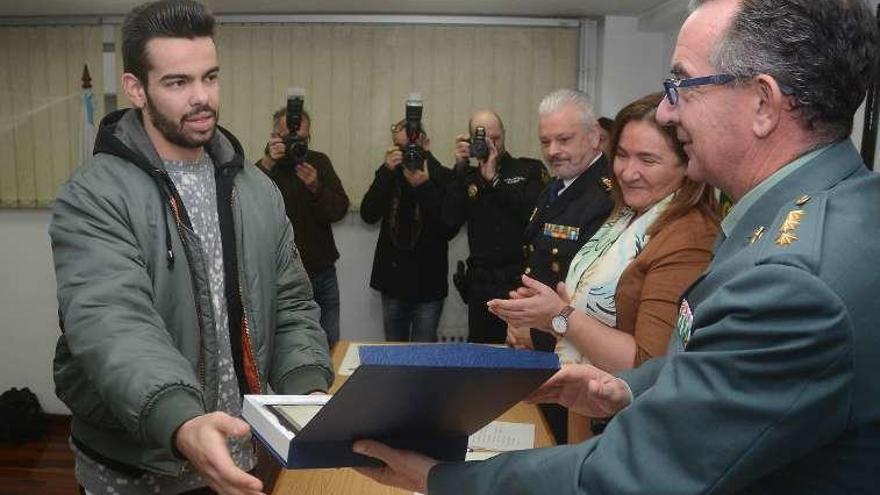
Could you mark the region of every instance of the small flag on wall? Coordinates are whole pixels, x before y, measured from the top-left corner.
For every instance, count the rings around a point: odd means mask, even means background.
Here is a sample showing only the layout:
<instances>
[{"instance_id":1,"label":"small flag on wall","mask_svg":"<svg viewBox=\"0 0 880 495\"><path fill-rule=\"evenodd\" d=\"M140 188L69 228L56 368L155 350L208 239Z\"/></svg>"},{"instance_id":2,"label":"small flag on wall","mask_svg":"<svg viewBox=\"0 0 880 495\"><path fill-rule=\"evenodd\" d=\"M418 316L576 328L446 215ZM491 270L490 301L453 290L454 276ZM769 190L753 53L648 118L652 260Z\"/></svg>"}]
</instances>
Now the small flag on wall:
<instances>
[{"instance_id":1,"label":"small flag on wall","mask_svg":"<svg viewBox=\"0 0 880 495\"><path fill-rule=\"evenodd\" d=\"M82 78L82 115L81 134L79 162L82 163L92 156L96 134L96 129L94 121L94 96L92 90L91 79L87 64L84 66Z\"/></svg>"}]
</instances>

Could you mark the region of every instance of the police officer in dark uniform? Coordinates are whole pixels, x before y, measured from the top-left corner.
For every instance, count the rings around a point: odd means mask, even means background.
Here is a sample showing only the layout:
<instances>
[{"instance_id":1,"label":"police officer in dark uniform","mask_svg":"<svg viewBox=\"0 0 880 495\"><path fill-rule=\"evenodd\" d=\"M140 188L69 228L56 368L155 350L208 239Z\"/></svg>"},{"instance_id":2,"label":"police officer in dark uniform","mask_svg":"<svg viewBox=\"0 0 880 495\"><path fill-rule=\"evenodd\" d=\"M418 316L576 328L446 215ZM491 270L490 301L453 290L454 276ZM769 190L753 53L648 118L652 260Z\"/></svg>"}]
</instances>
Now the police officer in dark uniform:
<instances>
[{"instance_id":1,"label":"police officer in dark uniform","mask_svg":"<svg viewBox=\"0 0 880 495\"><path fill-rule=\"evenodd\" d=\"M469 123L471 137L462 134L456 138L455 152L457 179L451 184L444 200L443 211L444 222L456 232L466 220L470 253L467 263L466 277L459 276L456 284L468 306L469 341L484 343L504 343L506 336L506 323L487 311L486 302L490 299L507 296L508 292L519 285L522 268L521 244L523 233L533 206L544 184L544 168L540 161L527 158L514 158L505 149L503 122L494 111L482 110L473 114ZM471 143L475 143L473 155L480 155L481 133L485 133L486 152L480 156L474 156L478 166L470 166Z\"/></svg>"},{"instance_id":2,"label":"police officer in dark uniform","mask_svg":"<svg viewBox=\"0 0 880 495\"><path fill-rule=\"evenodd\" d=\"M546 96L539 106L539 134L545 161L555 176L542 193L536 204L525 232L525 274L553 288L566 277L570 262L579 249L593 236L609 215L613 206L609 193L611 187L609 162L601 151L600 131L587 96L582 92L564 89L556 91ZM543 404L542 408L558 443L564 443L567 435L567 415L563 407ZM537 330L530 330L532 347L538 350L553 351L556 343L554 336Z\"/></svg>"},{"instance_id":3,"label":"police officer in dark uniform","mask_svg":"<svg viewBox=\"0 0 880 495\"><path fill-rule=\"evenodd\" d=\"M525 274L553 288L566 277L570 262L579 249L592 237L611 212L613 204L609 194L611 169L607 158L602 154L599 129L586 95L576 90L558 90L545 97L539 108L539 135L545 160L555 177L543 191L532 212L525 234L524 252L526 261ZM553 350L556 340L546 332L532 331L533 346L539 350Z\"/></svg>"}]
</instances>

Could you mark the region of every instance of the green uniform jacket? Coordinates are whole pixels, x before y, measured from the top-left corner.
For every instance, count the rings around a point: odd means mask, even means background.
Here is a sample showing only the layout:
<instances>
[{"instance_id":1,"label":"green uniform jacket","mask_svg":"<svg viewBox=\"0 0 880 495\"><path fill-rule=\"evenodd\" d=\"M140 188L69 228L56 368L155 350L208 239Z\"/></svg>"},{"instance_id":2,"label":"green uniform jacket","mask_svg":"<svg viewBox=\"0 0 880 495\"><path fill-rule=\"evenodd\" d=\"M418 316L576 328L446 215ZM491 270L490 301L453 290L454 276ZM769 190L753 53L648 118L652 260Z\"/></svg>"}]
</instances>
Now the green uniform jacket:
<instances>
[{"instance_id":1,"label":"green uniform jacket","mask_svg":"<svg viewBox=\"0 0 880 495\"><path fill-rule=\"evenodd\" d=\"M880 484L880 336L876 298L880 280L880 178L866 170L850 141L836 143L770 189L756 201L718 249L709 270L685 294L677 327L670 343L670 354L623 375L637 398L611 421L603 435L580 444L504 455L482 463L438 465L430 472L429 494L690 494L874 494Z\"/></svg>"},{"instance_id":2,"label":"green uniform jacket","mask_svg":"<svg viewBox=\"0 0 880 495\"><path fill-rule=\"evenodd\" d=\"M57 194L50 228L58 289L59 309L63 331L57 345L54 374L57 394L73 412L72 438L84 452L107 466L175 475L180 471L183 462L173 454L172 436L184 421L216 408L218 385L217 341L203 250L169 178L141 123L140 112L129 110L110 114L102 123L94 156L75 172ZM326 339L319 325L319 311L297 251L279 192L268 177L252 165L244 163L240 145L230 133L220 129L206 148L217 167L218 196L229 311L242 319L229 323L236 370L249 368L259 391L265 391L267 381L279 393L302 393L327 388L332 379ZM221 183L231 185L228 201L220 198ZM247 385L239 372L239 383Z\"/></svg>"}]
</instances>

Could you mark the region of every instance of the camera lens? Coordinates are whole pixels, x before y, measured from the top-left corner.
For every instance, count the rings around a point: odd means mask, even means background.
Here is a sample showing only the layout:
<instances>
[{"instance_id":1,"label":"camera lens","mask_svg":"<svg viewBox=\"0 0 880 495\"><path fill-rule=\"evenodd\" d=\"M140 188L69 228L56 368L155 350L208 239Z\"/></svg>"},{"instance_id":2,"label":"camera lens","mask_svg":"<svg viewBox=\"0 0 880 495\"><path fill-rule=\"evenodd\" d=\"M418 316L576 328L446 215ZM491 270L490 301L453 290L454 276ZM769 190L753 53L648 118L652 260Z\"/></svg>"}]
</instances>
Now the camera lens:
<instances>
[{"instance_id":1,"label":"camera lens","mask_svg":"<svg viewBox=\"0 0 880 495\"><path fill-rule=\"evenodd\" d=\"M470 155L480 161L486 161L490 155L490 151L486 137L485 127L478 126L475 131L471 139L469 150Z\"/></svg>"}]
</instances>

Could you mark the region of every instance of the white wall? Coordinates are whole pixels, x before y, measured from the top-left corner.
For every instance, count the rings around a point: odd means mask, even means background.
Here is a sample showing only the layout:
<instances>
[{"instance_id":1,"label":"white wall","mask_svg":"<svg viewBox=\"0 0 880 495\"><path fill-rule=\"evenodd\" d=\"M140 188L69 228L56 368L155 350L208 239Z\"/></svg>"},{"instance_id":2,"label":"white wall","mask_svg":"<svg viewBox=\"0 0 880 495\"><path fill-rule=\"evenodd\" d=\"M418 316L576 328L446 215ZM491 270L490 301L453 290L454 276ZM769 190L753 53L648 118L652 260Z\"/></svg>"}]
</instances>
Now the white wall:
<instances>
[{"instance_id":1,"label":"white wall","mask_svg":"<svg viewBox=\"0 0 880 495\"><path fill-rule=\"evenodd\" d=\"M45 410L57 413L64 410L63 405L55 396L51 373L55 342L58 332L57 305L55 294L55 281L52 265L47 229L50 212L43 210L18 211L14 210L0 210L0 309L0 391L13 387L27 386L36 394Z\"/></svg>"},{"instance_id":2,"label":"white wall","mask_svg":"<svg viewBox=\"0 0 880 495\"><path fill-rule=\"evenodd\" d=\"M618 110L630 102L649 93L662 90L662 80L668 76L670 58L675 39L675 33L655 32L640 32L637 17L606 16L600 24L599 87L594 103L597 114L613 118Z\"/></svg>"},{"instance_id":3,"label":"white wall","mask_svg":"<svg viewBox=\"0 0 880 495\"><path fill-rule=\"evenodd\" d=\"M0 328L0 391L13 387L27 386L36 393L44 409L51 413L66 413L66 408L55 396L51 374L55 343L58 334L56 289L47 230L50 217L49 210L0 210L0 314L3 322ZM351 213L333 228L341 256L337 264L341 294L341 337L349 340L370 341L383 340L380 295L368 286L378 227L365 224L356 213ZM452 284L441 321L441 333L448 336L466 336L466 309ZM466 235L462 232L451 242L450 263L453 268L456 261L468 255Z\"/></svg>"},{"instance_id":4,"label":"white wall","mask_svg":"<svg viewBox=\"0 0 880 495\"><path fill-rule=\"evenodd\" d=\"M369 287L374 252L379 229L379 224L367 225L360 218L358 213L349 213L344 220L334 225L334 234L340 255L336 265L340 286L341 306L340 331L342 339L362 341L384 341L380 293ZM465 227L450 244L449 296L447 297L438 333L447 337L467 337L467 310L451 281L451 277L457 260L466 258L468 251Z\"/></svg>"}]
</instances>

